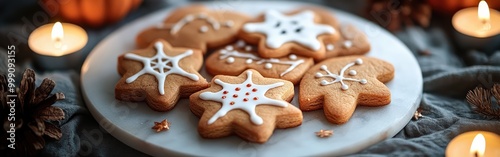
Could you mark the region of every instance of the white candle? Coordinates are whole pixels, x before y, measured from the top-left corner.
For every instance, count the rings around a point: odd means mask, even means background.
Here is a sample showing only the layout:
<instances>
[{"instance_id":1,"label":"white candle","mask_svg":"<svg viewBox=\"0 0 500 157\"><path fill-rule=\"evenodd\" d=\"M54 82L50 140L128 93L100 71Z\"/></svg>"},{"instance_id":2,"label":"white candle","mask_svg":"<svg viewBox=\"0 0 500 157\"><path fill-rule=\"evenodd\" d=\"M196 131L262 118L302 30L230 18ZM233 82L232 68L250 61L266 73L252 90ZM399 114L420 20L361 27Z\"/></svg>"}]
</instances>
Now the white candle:
<instances>
[{"instance_id":1,"label":"white candle","mask_svg":"<svg viewBox=\"0 0 500 157\"><path fill-rule=\"evenodd\" d=\"M76 25L68 23L64 23L56 22L58 23L44 25L34 30L30 35L28 40L28 44L31 50L39 54L47 56L53 56L57 57L73 53L83 48L86 44L88 40L88 36L84 29Z\"/></svg>"},{"instance_id":2,"label":"white candle","mask_svg":"<svg viewBox=\"0 0 500 157\"><path fill-rule=\"evenodd\" d=\"M459 32L466 35L479 38L485 38L497 35L500 33L500 14L497 10L489 9L487 2L483 0L479 3L478 7L474 7L463 9L459 11L453 16L452 20L452 24L455 29Z\"/></svg>"}]
</instances>

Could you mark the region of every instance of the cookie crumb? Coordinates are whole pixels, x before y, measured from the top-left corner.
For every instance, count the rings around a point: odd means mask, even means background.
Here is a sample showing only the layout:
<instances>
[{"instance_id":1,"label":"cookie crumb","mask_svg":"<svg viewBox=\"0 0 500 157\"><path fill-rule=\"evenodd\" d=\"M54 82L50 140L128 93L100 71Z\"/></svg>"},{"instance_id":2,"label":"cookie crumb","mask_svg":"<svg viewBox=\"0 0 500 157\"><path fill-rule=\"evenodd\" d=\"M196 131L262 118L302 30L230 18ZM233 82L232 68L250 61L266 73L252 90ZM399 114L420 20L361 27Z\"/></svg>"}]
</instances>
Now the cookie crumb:
<instances>
[{"instance_id":1,"label":"cookie crumb","mask_svg":"<svg viewBox=\"0 0 500 157\"><path fill-rule=\"evenodd\" d=\"M414 120L418 120L419 118L423 117L423 116L420 111L416 110L418 111L415 111L413 118Z\"/></svg>"},{"instance_id":2,"label":"cookie crumb","mask_svg":"<svg viewBox=\"0 0 500 157\"><path fill-rule=\"evenodd\" d=\"M333 136L333 130L324 130L322 129L317 132L315 132L316 136L317 136L321 138L330 137L332 134Z\"/></svg>"},{"instance_id":3,"label":"cookie crumb","mask_svg":"<svg viewBox=\"0 0 500 157\"><path fill-rule=\"evenodd\" d=\"M154 122L154 126L151 128L154 129L157 131L155 132L159 132L164 130L168 130L170 129L169 127L171 123L167 121L169 120L165 119L163 121L159 122Z\"/></svg>"}]
</instances>

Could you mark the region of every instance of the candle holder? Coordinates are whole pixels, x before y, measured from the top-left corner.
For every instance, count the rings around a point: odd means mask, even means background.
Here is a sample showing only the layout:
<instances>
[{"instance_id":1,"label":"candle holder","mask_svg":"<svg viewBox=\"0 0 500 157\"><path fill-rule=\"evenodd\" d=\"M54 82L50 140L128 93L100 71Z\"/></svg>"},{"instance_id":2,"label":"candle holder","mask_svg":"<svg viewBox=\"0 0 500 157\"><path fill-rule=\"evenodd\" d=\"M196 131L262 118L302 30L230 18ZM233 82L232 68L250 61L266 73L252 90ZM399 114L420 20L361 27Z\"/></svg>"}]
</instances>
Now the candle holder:
<instances>
[{"instance_id":1,"label":"candle holder","mask_svg":"<svg viewBox=\"0 0 500 157\"><path fill-rule=\"evenodd\" d=\"M500 45L497 44L500 43L500 12L493 9L489 9L487 4L484 0L479 3L479 7L474 7L463 9L459 11L453 16L452 20L452 24L455 29L454 34L456 42L458 47L465 50L478 50L485 53L489 55L493 54L496 50L500 49Z\"/></svg>"},{"instance_id":2,"label":"candle holder","mask_svg":"<svg viewBox=\"0 0 500 157\"><path fill-rule=\"evenodd\" d=\"M43 55L36 53L35 52L34 58L34 62L35 66L40 68L43 70L51 71L58 70L64 70L73 69L77 68L77 64L80 63L82 57L84 57L83 52L79 51L73 53L61 56L51 56Z\"/></svg>"},{"instance_id":3,"label":"candle holder","mask_svg":"<svg viewBox=\"0 0 500 157\"><path fill-rule=\"evenodd\" d=\"M500 50L500 35L497 35L485 38L479 38L466 35L459 32L455 30L454 33L455 40L457 47L461 49L466 51L471 50L477 50L481 52L483 52L489 56L491 56L496 51Z\"/></svg>"}]
</instances>

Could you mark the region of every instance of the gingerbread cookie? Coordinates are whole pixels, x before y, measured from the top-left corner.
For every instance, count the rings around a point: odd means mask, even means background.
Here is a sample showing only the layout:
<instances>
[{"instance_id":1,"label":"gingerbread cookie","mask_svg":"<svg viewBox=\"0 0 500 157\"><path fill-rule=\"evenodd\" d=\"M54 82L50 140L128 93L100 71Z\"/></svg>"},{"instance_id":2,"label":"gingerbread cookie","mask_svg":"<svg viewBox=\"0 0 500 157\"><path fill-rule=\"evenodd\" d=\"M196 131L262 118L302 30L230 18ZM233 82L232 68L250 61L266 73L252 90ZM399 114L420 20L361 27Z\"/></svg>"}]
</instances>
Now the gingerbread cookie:
<instances>
[{"instance_id":1,"label":"gingerbread cookie","mask_svg":"<svg viewBox=\"0 0 500 157\"><path fill-rule=\"evenodd\" d=\"M219 10L212 10L200 5L194 5L174 10L164 22L155 26L146 29L139 34L136 39L136 43L138 47L142 48L159 38L168 41L173 47L184 47L198 49L205 53L210 48L215 48L229 44L235 41L237 33L243 22L249 19L247 16L233 11Z\"/></svg>"},{"instance_id":2,"label":"gingerbread cookie","mask_svg":"<svg viewBox=\"0 0 500 157\"><path fill-rule=\"evenodd\" d=\"M391 95L390 90L383 84L393 79L394 75L394 68L392 64L375 58L362 56L348 56L328 59L312 67L304 76L300 83L299 98L300 110L307 111L317 110L323 108L325 116L330 123L341 124L347 122L352 115L357 105L368 106L382 106L391 103Z\"/></svg>"},{"instance_id":3,"label":"gingerbread cookie","mask_svg":"<svg viewBox=\"0 0 500 157\"><path fill-rule=\"evenodd\" d=\"M294 54L313 58L316 60L320 60L326 58L325 51L324 40L336 41L339 37L339 35L332 24L336 24L335 20L332 15L328 17L320 16L315 11L302 9L291 13L284 14L274 10L269 10L257 18L244 24L239 34L239 36L247 42L253 44L258 44L258 53L264 58L273 58L284 57L290 54Z\"/></svg>"},{"instance_id":4,"label":"gingerbread cookie","mask_svg":"<svg viewBox=\"0 0 500 157\"><path fill-rule=\"evenodd\" d=\"M243 41L239 39L235 44L227 46L221 49L216 51L208 57L205 61L207 71L213 75L230 75L235 76L247 69L253 69L258 71L265 77L278 78L290 81L295 84L299 82L303 75L314 63L313 59L295 55L296 54L291 54L285 57L268 59L260 57L256 51L256 47L247 44Z\"/></svg>"},{"instance_id":5,"label":"gingerbread cookie","mask_svg":"<svg viewBox=\"0 0 500 157\"><path fill-rule=\"evenodd\" d=\"M246 70L237 77L220 75L215 76L211 83L211 87L207 89L197 92L190 96L190 110L196 115L201 117L199 122L198 129L199 134L205 138L219 138L228 136L234 133L242 138L252 142L263 143L269 139L275 128L289 128L301 125L302 121L302 112L296 107L288 102L292 100L294 93L294 88L292 83L288 81L279 79L265 78L254 70Z\"/></svg>"},{"instance_id":6,"label":"gingerbread cookie","mask_svg":"<svg viewBox=\"0 0 500 157\"><path fill-rule=\"evenodd\" d=\"M166 41L160 39L154 42L146 49L135 50L120 56L118 59L118 72L122 77L115 87L115 98L119 100L130 101L146 101L149 107L157 111L167 111L172 109L180 97L186 97L195 92L208 87L208 83L197 71L201 68L203 60L202 53L198 50L171 47Z\"/></svg>"},{"instance_id":7,"label":"gingerbread cookie","mask_svg":"<svg viewBox=\"0 0 500 157\"><path fill-rule=\"evenodd\" d=\"M341 36L339 40L325 40L326 58L330 58L340 56L357 55L361 55L365 54L369 52L371 47L369 42L365 34L354 26L352 25L343 25L338 28Z\"/></svg>"}]
</instances>

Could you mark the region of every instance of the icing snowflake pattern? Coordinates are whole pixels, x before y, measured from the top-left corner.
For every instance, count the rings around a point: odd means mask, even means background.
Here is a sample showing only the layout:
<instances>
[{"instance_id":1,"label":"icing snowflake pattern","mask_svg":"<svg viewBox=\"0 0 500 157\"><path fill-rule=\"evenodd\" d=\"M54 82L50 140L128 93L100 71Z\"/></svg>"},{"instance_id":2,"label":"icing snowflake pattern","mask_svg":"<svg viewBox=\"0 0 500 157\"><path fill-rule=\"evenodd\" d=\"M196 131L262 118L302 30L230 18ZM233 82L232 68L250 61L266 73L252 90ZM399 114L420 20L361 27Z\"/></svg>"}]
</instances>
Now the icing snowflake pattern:
<instances>
[{"instance_id":1,"label":"icing snowflake pattern","mask_svg":"<svg viewBox=\"0 0 500 157\"><path fill-rule=\"evenodd\" d=\"M199 97L204 100L210 100L219 102L223 103L221 109L214 114L208 121L208 124L212 124L219 118L224 116L231 110L240 109L248 113L252 122L257 125L263 124L263 119L257 115L255 110L256 106L261 104L277 106L282 107L287 107L288 103L285 101L272 99L265 96L265 93L269 90L273 88L279 87L285 84L282 82L272 83L274 84L262 85L254 84L252 80L252 71L246 71L247 79L243 83L239 84L231 84L224 82L219 79L215 79L215 83L222 86L222 90L214 93L212 92L205 92L201 93Z\"/></svg>"},{"instance_id":2,"label":"icing snowflake pattern","mask_svg":"<svg viewBox=\"0 0 500 157\"><path fill-rule=\"evenodd\" d=\"M271 48L277 48L281 47L284 43L291 42L296 42L311 49L316 51L321 48L321 44L316 37L324 33L331 34L335 34L335 29L329 25L319 24L314 23L314 17L315 15L312 11L306 10L291 16L287 16L277 11L273 10L270 10L265 13L265 21L258 23L248 23L244 25L243 29L247 32L254 32L261 33L265 34L267 38L266 45Z\"/></svg>"},{"instance_id":3,"label":"icing snowflake pattern","mask_svg":"<svg viewBox=\"0 0 500 157\"><path fill-rule=\"evenodd\" d=\"M197 75L189 73L183 70L179 65L180 60L184 58L193 54L193 50L188 50L183 53L173 57L166 55L163 49L164 46L162 42L157 42L154 44L156 51L156 55L152 57L147 57L141 56L131 53L126 54L125 58L133 60L142 62L144 66L143 69L138 72L132 76L126 79L126 83L131 83L135 81L138 77L144 74L150 74L156 77L158 84L159 94L164 95L165 94L164 87L165 81L167 76L171 74L177 74L188 78L195 81L199 81L199 77Z\"/></svg>"},{"instance_id":4,"label":"icing snowflake pattern","mask_svg":"<svg viewBox=\"0 0 500 157\"><path fill-rule=\"evenodd\" d=\"M322 64L321 69L321 70L325 71L327 75L320 73L322 72L317 72L315 75L316 78L328 77L334 79L333 81L322 80L320 85L324 86L332 84L339 82L341 83L341 88L342 90L346 90L350 87L343 82L345 81L349 81L358 82L363 85L367 83L367 79L357 79L345 77L344 74L347 69L355 65L360 65L363 63L362 59L358 58L353 62L349 63L341 69L340 74L334 74L328 70L327 66ZM358 74L355 70L351 70L347 73L351 76L354 76Z\"/></svg>"},{"instance_id":5,"label":"icing snowflake pattern","mask_svg":"<svg viewBox=\"0 0 500 157\"><path fill-rule=\"evenodd\" d=\"M267 63L264 65L266 69L271 69L273 63L275 64L290 65L290 67L288 68L280 74L281 77L293 70L299 65L305 62L301 59L297 61L297 56L293 54L289 55L289 61L285 61L278 59L274 58L266 59L261 58L251 53L243 53L236 50L231 46L229 45L224 49L220 51L220 54L219 59L226 59L226 62L230 64L234 62L234 57L248 59L244 62L247 64L250 64L254 62L257 64ZM240 48L245 46L243 41L238 41L238 47L241 47ZM243 42L243 45L240 43Z\"/></svg>"}]
</instances>

